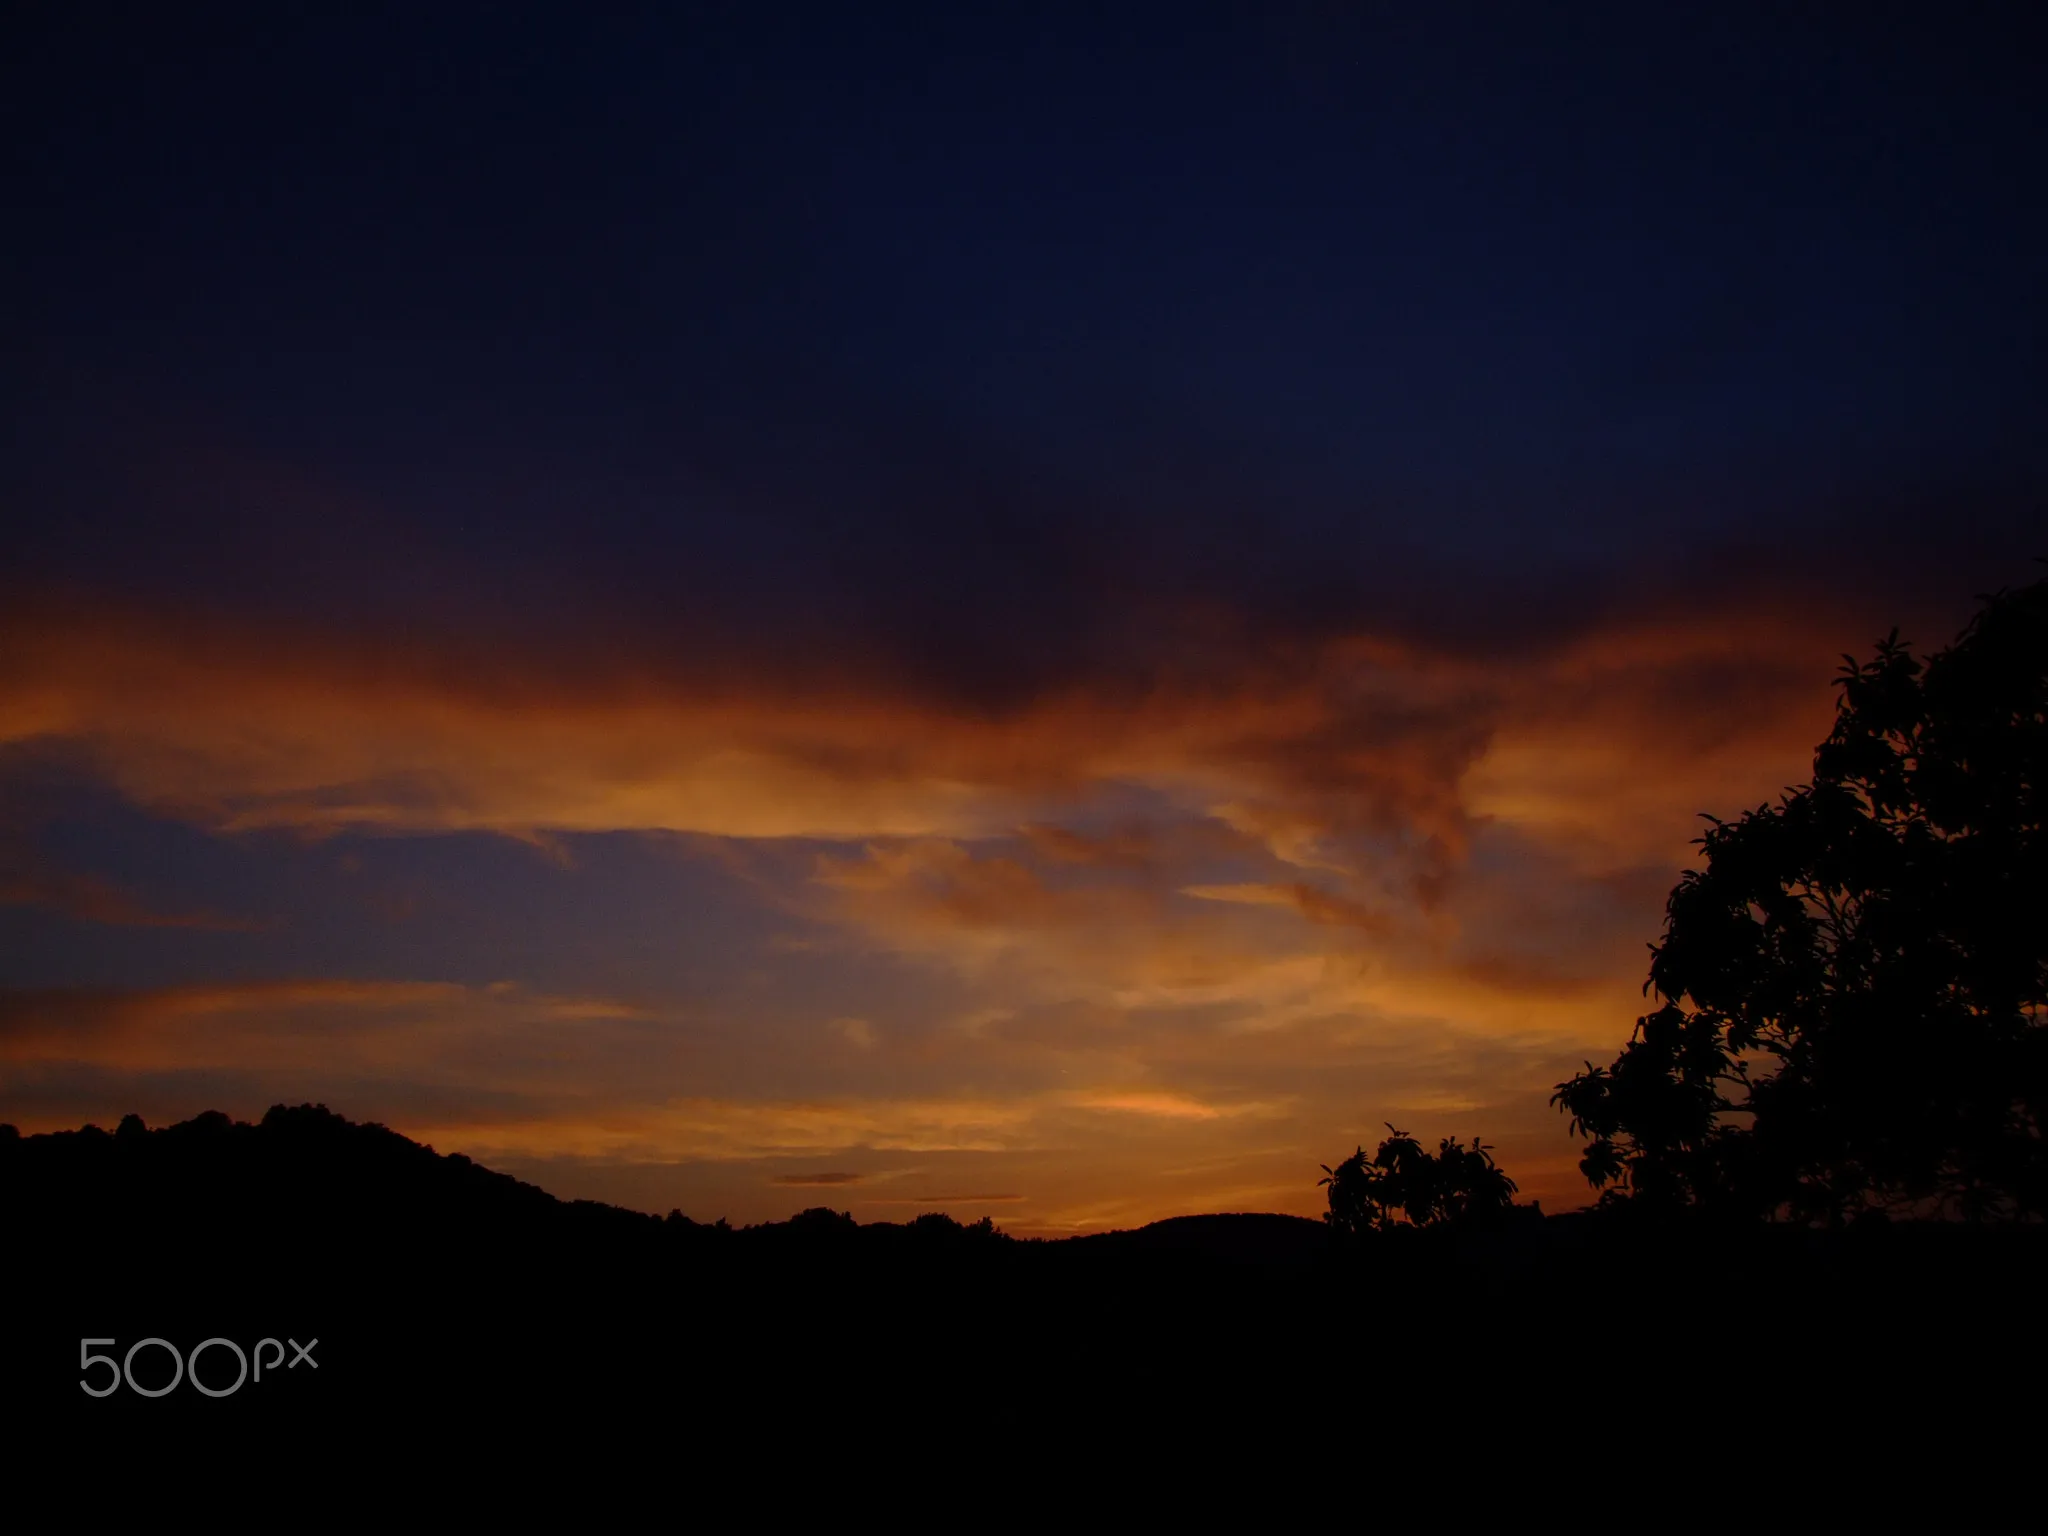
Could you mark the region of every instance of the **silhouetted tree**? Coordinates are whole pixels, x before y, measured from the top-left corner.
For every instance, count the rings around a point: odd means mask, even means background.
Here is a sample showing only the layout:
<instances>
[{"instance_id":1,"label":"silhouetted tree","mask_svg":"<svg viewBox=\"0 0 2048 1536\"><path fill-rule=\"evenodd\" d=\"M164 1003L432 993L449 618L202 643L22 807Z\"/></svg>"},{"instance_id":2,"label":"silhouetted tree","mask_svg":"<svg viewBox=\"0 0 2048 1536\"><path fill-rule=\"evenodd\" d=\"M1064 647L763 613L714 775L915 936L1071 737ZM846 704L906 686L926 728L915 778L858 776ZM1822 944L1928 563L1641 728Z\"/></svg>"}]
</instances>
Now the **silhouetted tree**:
<instances>
[{"instance_id":1,"label":"silhouetted tree","mask_svg":"<svg viewBox=\"0 0 2048 1536\"><path fill-rule=\"evenodd\" d=\"M1369 1158L1362 1147L1334 1168L1323 1164L1324 1177L1318 1185L1329 1189L1326 1222L1355 1235L1405 1224L1421 1227L1483 1218L1510 1209L1517 1186L1495 1163L1489 1150L1475 1137L1469 1147L1445 1137L1434 1155L1407 1133L1388 1124L1390 1134Z\"/></svg>"},{"instance_id":2,"label":"silhouetted tree","mask_svg":"<svg viewBox=\"0 0 2048 1536\"><path fill-rule=\"evenodd\" d=\"M1989 597L1955 644L1921 663L1893 631L1866 664L1845 657L1834 729L1816 753L1812 782L1729 823L1710 818L1703 870L1688 871L1671 894L1646 988L1662 999L1615 1061L1560 1084L1553 1101L1590 1142L1580 1166L1605 1199L1827 1221L1888 1207L1967 1214L2041 1214L2048 1206L2048 1027L2042 1009L2048 985L2048 855L2041 814L2048 769L2048 581Z\"/></svg>"},{"instance_id":3,"label":"silhouetted tree","mask_svg":"<svg viewBox=\"0 0 2048 1536\"><path fill-rule=\"evenodd\" d=\"M857 1231L857 1224L849 1212L839 1212L827 1207L811 1207L800 1211L789 1219L786 1225L791 1232L805 1237L829 1240L846 1236Z\"/></svg>"}]
</instances>

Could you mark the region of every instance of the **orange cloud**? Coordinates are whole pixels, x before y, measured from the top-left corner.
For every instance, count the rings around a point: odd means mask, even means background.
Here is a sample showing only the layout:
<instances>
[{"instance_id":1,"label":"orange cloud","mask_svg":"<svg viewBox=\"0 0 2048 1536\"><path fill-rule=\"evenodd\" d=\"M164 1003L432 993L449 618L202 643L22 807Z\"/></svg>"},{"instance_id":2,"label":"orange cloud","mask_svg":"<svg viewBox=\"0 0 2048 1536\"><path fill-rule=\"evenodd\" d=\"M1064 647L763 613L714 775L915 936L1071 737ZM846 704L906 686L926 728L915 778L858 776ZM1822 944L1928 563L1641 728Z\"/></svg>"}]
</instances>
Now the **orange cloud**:
<instances>
[{"instance_id":1,"label":"orange cloud","mask_svg":"<svg viewBox=\"0 0 2048 1536\"><path fill-rule=\"evenodd\" d=\"M97 1064L128 1072L230 1070L241 1073L410 1074L487 1087L496 1079L515 1083L561 1053L562 1043L648 1016L631 1005L610 1000L550 997L507 984L475 988L443 983L317 979L126 990L65 989L0 991L0 1063L16 1070L34 1063Z\"/></svg>"},{"instance_id":2,"label":"orange cloud","mask_svg":"<svg viewBox=\"0 0 2048 1536\"><path fill-rule=\"evenodd\" d=\"M139 802L228 832L265 827L534 833L632 829L704 832L732 837L976 837L1010 832L1113 786L1141 788L1192 815L1221 815L1289 847L1355 832L1417 829L1422 837L1458 838L1455 776L1484 740L1485 724L1456 700L1432 711L1418 703L1418 674L1441 674L1444 664L1384 644L1337 647L1290 675L1158 684L1134 696L1126 684L1080 684L993 715L919 702L876 687L785 687L627 673L568 679L509 660L500 673L468 674L443 657L396 662L333 642L101 618L92 624L18 619L0 633L0 742L65 741L85 750L111 782Z\"/></svg>"},{"instance_id":3,"label":"orange cloud","mask_svg":"<svg viewBox=\"0 0 2048 1536\"><path fill-rule=\"evenodd\" d=\"M1567 851L1589 867L1683 861L1703 810L1727 815L1764 801L1809 773L1813 748L1830 728L1833 702L1828 680L1840 638L1816 618L1798 620L1709 615L1691 622L1655 624L1586 637L1549 658L1527 685L1512 691L1489 747L1463 780L1466 803L1473 817L1510 826Z\"/></svg>"},{"instance_id":4,"label":"orange cloud","mask_svg":"<svg viewBox=\"0 0 2048 1536\"><path fill-rule=\"evenodd\" d=\"M1074 1103L1088 1109L1173 1119L1214 1120L1226 1114L1266 1112L1269 1107L1260 1105L1240 1105L1222 1108L1179 1093L1139 1090L1097 1090L1075 1096Z\"/></svg>"},{"instance_id":5,"label":"orange cloud","mask_svg":"<svg viewBox=\"0 0 2048 1536\"><path fill-rule=\"evenodd\" d=\"M911 1029L880 995L838 1000L771 1040L761 1019L630 1000L424 983L319 981L147 992L0 994L0 1110L39 1124L121 1084L196 1111L200 1092L306 1097L318 1091L444 1146L600 1181L603 1169L682 1168L676 1192L731 1189L736 1212L771 1188L777 1159L822 1158L855 1175L898 1153L947 1161L949 1187L1016 1190L1020 1224L1055 1231L1237 1200L1313 1210L1313 1170L1393 1116L1421 1134L1488 1134L1531 1193L1576 1194L1568 1148L1542 1097L1583 1056L1610 1052L1639 1008L1642 951L1702 810L1735 811L1803 775L1830 708L1826 677L1842 639L1815 620L1744 614L1624 621L1514 655L1454 655L1371 637L1337 639L1155 678L1090 677L983 710L837 671L801 682L599 658L380 652L334 638L22 612L0 621L0 744L57 746L142 806L216 830L490 831L537 841L598 830L697 833L740 869L771 839L826 839L801 854L805 876L761 895L837 931L790 941L828 959L833 943L945 980L958 1016ZM1084 1171L1108 1157L1132 1189L1110 1197Z\"/></svg>"},{"instance_id":6,"label":"orange cloud","mask_svg":"<svg viewBox=\"0 0 2048 1536\"><path fill-rule=\"evenodd\" d=\"M1000 1205L1024 1202L1027 1197L1013 1193L976 1194L938 1193L933 1195L878 1198L870 1197L862 1199L859 1203L866 1206L914 1206L934 1208Z\"/></svg>"},{"instance_id":7,"label":"orange cloud","mask_svg":"<svg viewBox=\"0 0 2048 1536\"><path fill-rule=\"evenodd\" d=\"M1205 677L1081 681L994 713L918 700L877 682L826 676L802 686L612 663L578 676L565 658L468 665L456 652L392 655L337 640L100 614L88 622L25 611L0 627L0 743L67 743L136 802L227 832L260 828L496 831L531 839L587 831L664 830L743 838L976 840L1022 833L1042 858L1083 867L1143 869L1162 854L1152 831L1088 832L1064 823L1099 797L1140 791L1166 814L1206 823L1309 875L1373 883L1370 891L1332 891L1321 877L1295 886L1301 911L1323 922L1366 917L1360 897L1435 900L1467 858L1476 827L1503 826L1572 851L1589 868L1682 858L1695 810L1749 804L1800 774L1827 718L1826 669L1839 640L1815 622L1719 615L1621 625L1527 656L1456 658L1385 640L1335 640ZM986 864L955 901L1031 901L1029 882ZM104 892L45 885L40 897L131 921L141 913Z\"/></svg>"},{"instance_id":8,"label":"orange cloud","mask_svg":"<svg viewBox=\"0 0 2048 1536\"><path fill-rule=\"evenodd\" d=\"M855 1058L865 1071L810 1094L747 1092L734 1081L733 1031L722 1054L697 1025L614 1000L544 995L520 987L317 980L148 990L0 993L0 1116L34 1131L138 1108L158 1122L215 1107L252 1117L276 1099L321 1099L359 1118L380 1120L433 1145L541 1178L553 1189L751 1220L788 1214L774 1192L820 1181L788 1166L825 1159L836 1184L863 1186L856 1204L894 1199L900 1158L938 1172L915 1188L1008 1190L1005 1223L1020 1231L1086 1230L1118 1214L1134 1219L1240 1204L1261 1187L1265 1207L1313 1211L1315 1166L1389 1116L1422 1132L1557 1133L1533 1100L1504 1114L1524 1078L1556 1073L1560 1063L1513 1041L1473 1043L1430 1024L1324 1016L1267 1037L1167 1016L1052 1043L1000 1028L944 1034L924 1056L897 1051L886 1036ZM1116 1169L1117 1195L1102 1193L1104 1167Z\"/></svg>"},{"instance_id":9,"label":"orange cloud","mask_svg":"<svg viewBox=\"0 0 2048 1536\"><path fill-rule=\"evenodd\" d=\"M54 868L40 860L0 857L0 905L38 906L79 921L122 927L171 928L221 932L247 932L262 926L256 922L204 910L164 911L150 906L131 891L115 883L93 875Z\"/></svg>"},{"instance_id":10,"label":"orange cloud","mask_svg":"<svg viewBox=\"0 0 2048 1536\"><path fill-rule=\"evenodd\" d=\"M1300 881L1277 884L1256 883L1184 886L1182 894L1205 900L1292 908L1312 922L1353 927L1371 933L1386 933L1396 925L1388 913Z\"/></svg>"}]
</instances>

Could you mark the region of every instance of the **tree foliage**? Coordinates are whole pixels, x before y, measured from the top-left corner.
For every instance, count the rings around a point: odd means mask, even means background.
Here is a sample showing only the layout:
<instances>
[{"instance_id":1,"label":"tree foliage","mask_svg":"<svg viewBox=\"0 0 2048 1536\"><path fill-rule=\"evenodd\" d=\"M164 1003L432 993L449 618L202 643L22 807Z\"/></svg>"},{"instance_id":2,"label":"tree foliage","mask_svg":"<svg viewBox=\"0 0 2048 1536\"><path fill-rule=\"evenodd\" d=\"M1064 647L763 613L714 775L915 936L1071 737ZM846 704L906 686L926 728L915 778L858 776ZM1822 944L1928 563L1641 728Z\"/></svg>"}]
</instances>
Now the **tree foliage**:
<instances>
[{"instance_id":1,"label":"tree foliage","mask_svg":"<svg viewBox=\"0 0 2048 1536\"><path fill-rule=\"evenodd\" d=\"M1687 872L1671 894L1646 988L1661 1000L1617 1059L1560 1084L1553 1100L1589 1142L1580 1168L1607 1199L1834 1222L1874 1207L1968 1215L2041 1214L2048 1206L2048 1019L2048 848L2042 830L2043 777L2048 775L2048 581L1989 597L1955 644L1922 662L1893 631L1866 663L1845 656L1834 728L1815 755L1812 782L1705 833L1703 869Z\"/></svg>"},{"instance_id":2,"label":"tree foliage","mask_svg":"<svg viewBox=\"0 0 2048 1536\"><path fill-rule=\"evenodd\" d=\"M1445 1137L1434 1155L1406 1132L1389 1125L1390 1134L1370 1157L1360 1148L1334 1168L1323 1164L1324 1177L1318 1185L1329 1188L1327 1222L1354 1235L1407 1224L1420 1227L1478 1219L1510 1208L1517 1186L1475 1136L1469 1147Z\"/></svg>"}]
</instances>

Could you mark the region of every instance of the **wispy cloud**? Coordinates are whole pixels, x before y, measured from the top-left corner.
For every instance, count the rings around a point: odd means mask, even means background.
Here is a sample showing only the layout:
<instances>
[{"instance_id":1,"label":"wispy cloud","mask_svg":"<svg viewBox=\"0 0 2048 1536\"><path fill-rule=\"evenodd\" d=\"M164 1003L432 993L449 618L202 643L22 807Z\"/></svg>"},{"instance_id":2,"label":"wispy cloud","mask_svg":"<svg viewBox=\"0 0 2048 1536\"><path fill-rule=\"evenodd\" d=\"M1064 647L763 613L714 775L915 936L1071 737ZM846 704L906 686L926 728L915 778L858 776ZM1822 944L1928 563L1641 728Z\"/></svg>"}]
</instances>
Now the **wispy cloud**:
<instances>
[{"instance_id":1,"label":"wispy cloud","mask_svg":"<svg viewBox=\"0 0 2048 1536\"><path fill-rule=\"evenodd\" d=\"M559 880L579 880L581 835L684 832L752 911L795 931L716 957L698 994L626 997L524 986L329 979L0 994L0 1112L37 1125L133 1103L260 1112L265 1097L327 1097L455 1150L560 1170L676 1169L665 1204L711 1189L743 1215L776 1190L870 1186L892 1154L970 1161L947 1187L1011 1191L1019 1223L1075 1224L1261 1187L1248 1169L1282 1187L1397 1114L1420 1132L1488 1133L1576 1188L1544 1095L1555 1078L1622 1036L1640 1005L1641 952L1703 808L1739 809L1801 774L1826 717L1828 636L1764 612L1615 622L1512 652L1456 654L1405 641L1338 636L1150 679L1081 676L984 708L849 674L716 681L660 661L610 670L371 651L338 638L99 615L93 623L0 621L0 742L57 744L137 805L223 835L495 832L553 847ZM1072 1170L1114 1167L1144 1189L1104 1206ZM804 1005L755 979L762 967L820 979ZM80 885L66 897L78 911L140 914ZM1229 1166L1184 1181L1199 1151Z\"/></svg>"},{"instance_id":2,"label":"wispy cloud","mask_svg":"<svg viewBox=\"0 0 2048 1536\"><path fill-rule=\"evenodd\" d=\"M150 904L122 884L85 872L63 869L19 839L0 837L0 905L41 907L77 921L120 927L181 929L218 932L256 932L266 925L260 922L203 909L164 909Z\"/></svg>"},{"instance_id":3,"label":"wispy cloud","mask_svg":"<svg viewBox=\"0 0 2048 1536\"><path fill-rule=\"evenodd\" d=\"M1022 1203L1027 1197L1017 1193L972 1194L950 1193L939 1193L922 1196L903 1196L882 1198L866 1197L858 1202L863 1207L911 1206L928 1207L959 1207L989 1205L1002 1205Z\"/></svg>"}]
</instances>

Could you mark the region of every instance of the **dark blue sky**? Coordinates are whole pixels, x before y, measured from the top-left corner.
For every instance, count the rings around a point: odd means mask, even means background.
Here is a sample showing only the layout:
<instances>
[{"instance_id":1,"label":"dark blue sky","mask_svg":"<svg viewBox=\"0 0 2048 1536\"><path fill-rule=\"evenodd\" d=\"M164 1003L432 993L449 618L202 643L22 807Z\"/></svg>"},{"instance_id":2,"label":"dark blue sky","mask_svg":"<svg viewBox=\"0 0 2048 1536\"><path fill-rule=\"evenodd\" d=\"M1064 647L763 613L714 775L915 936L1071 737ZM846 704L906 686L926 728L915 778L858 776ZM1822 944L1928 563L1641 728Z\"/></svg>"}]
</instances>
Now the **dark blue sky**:
<instances>
[{"instance_id":1,"label":"dark blue sky","mask_svg":"<svg viewBox=\"0 0 2048 1536\"><path fill-rule=\"evenodd\" d=\"M366 605L373 610L514 605L573 623L682 606L718 630L796 623L920 655L944 635L986 654L989 681L1082 661L1138 599L1225 601L1282 630L1347 623L1362 603L1409 623L1568 583L1575 599L1647 567L1663 581L1732 548L1746 563L1834 561L1844 519L1882 530L1864 564L1914 572L1935 540L1978 560L2016 554L2044 476L2043 49L2026 8L1580 6L803 7L35 8L9 68L18 224L11 243L8 500L28 516L27 564L76 582ZM1002 637L1051 613L1050 632L1011 656Z\"/></svg>"}]
</instances>

